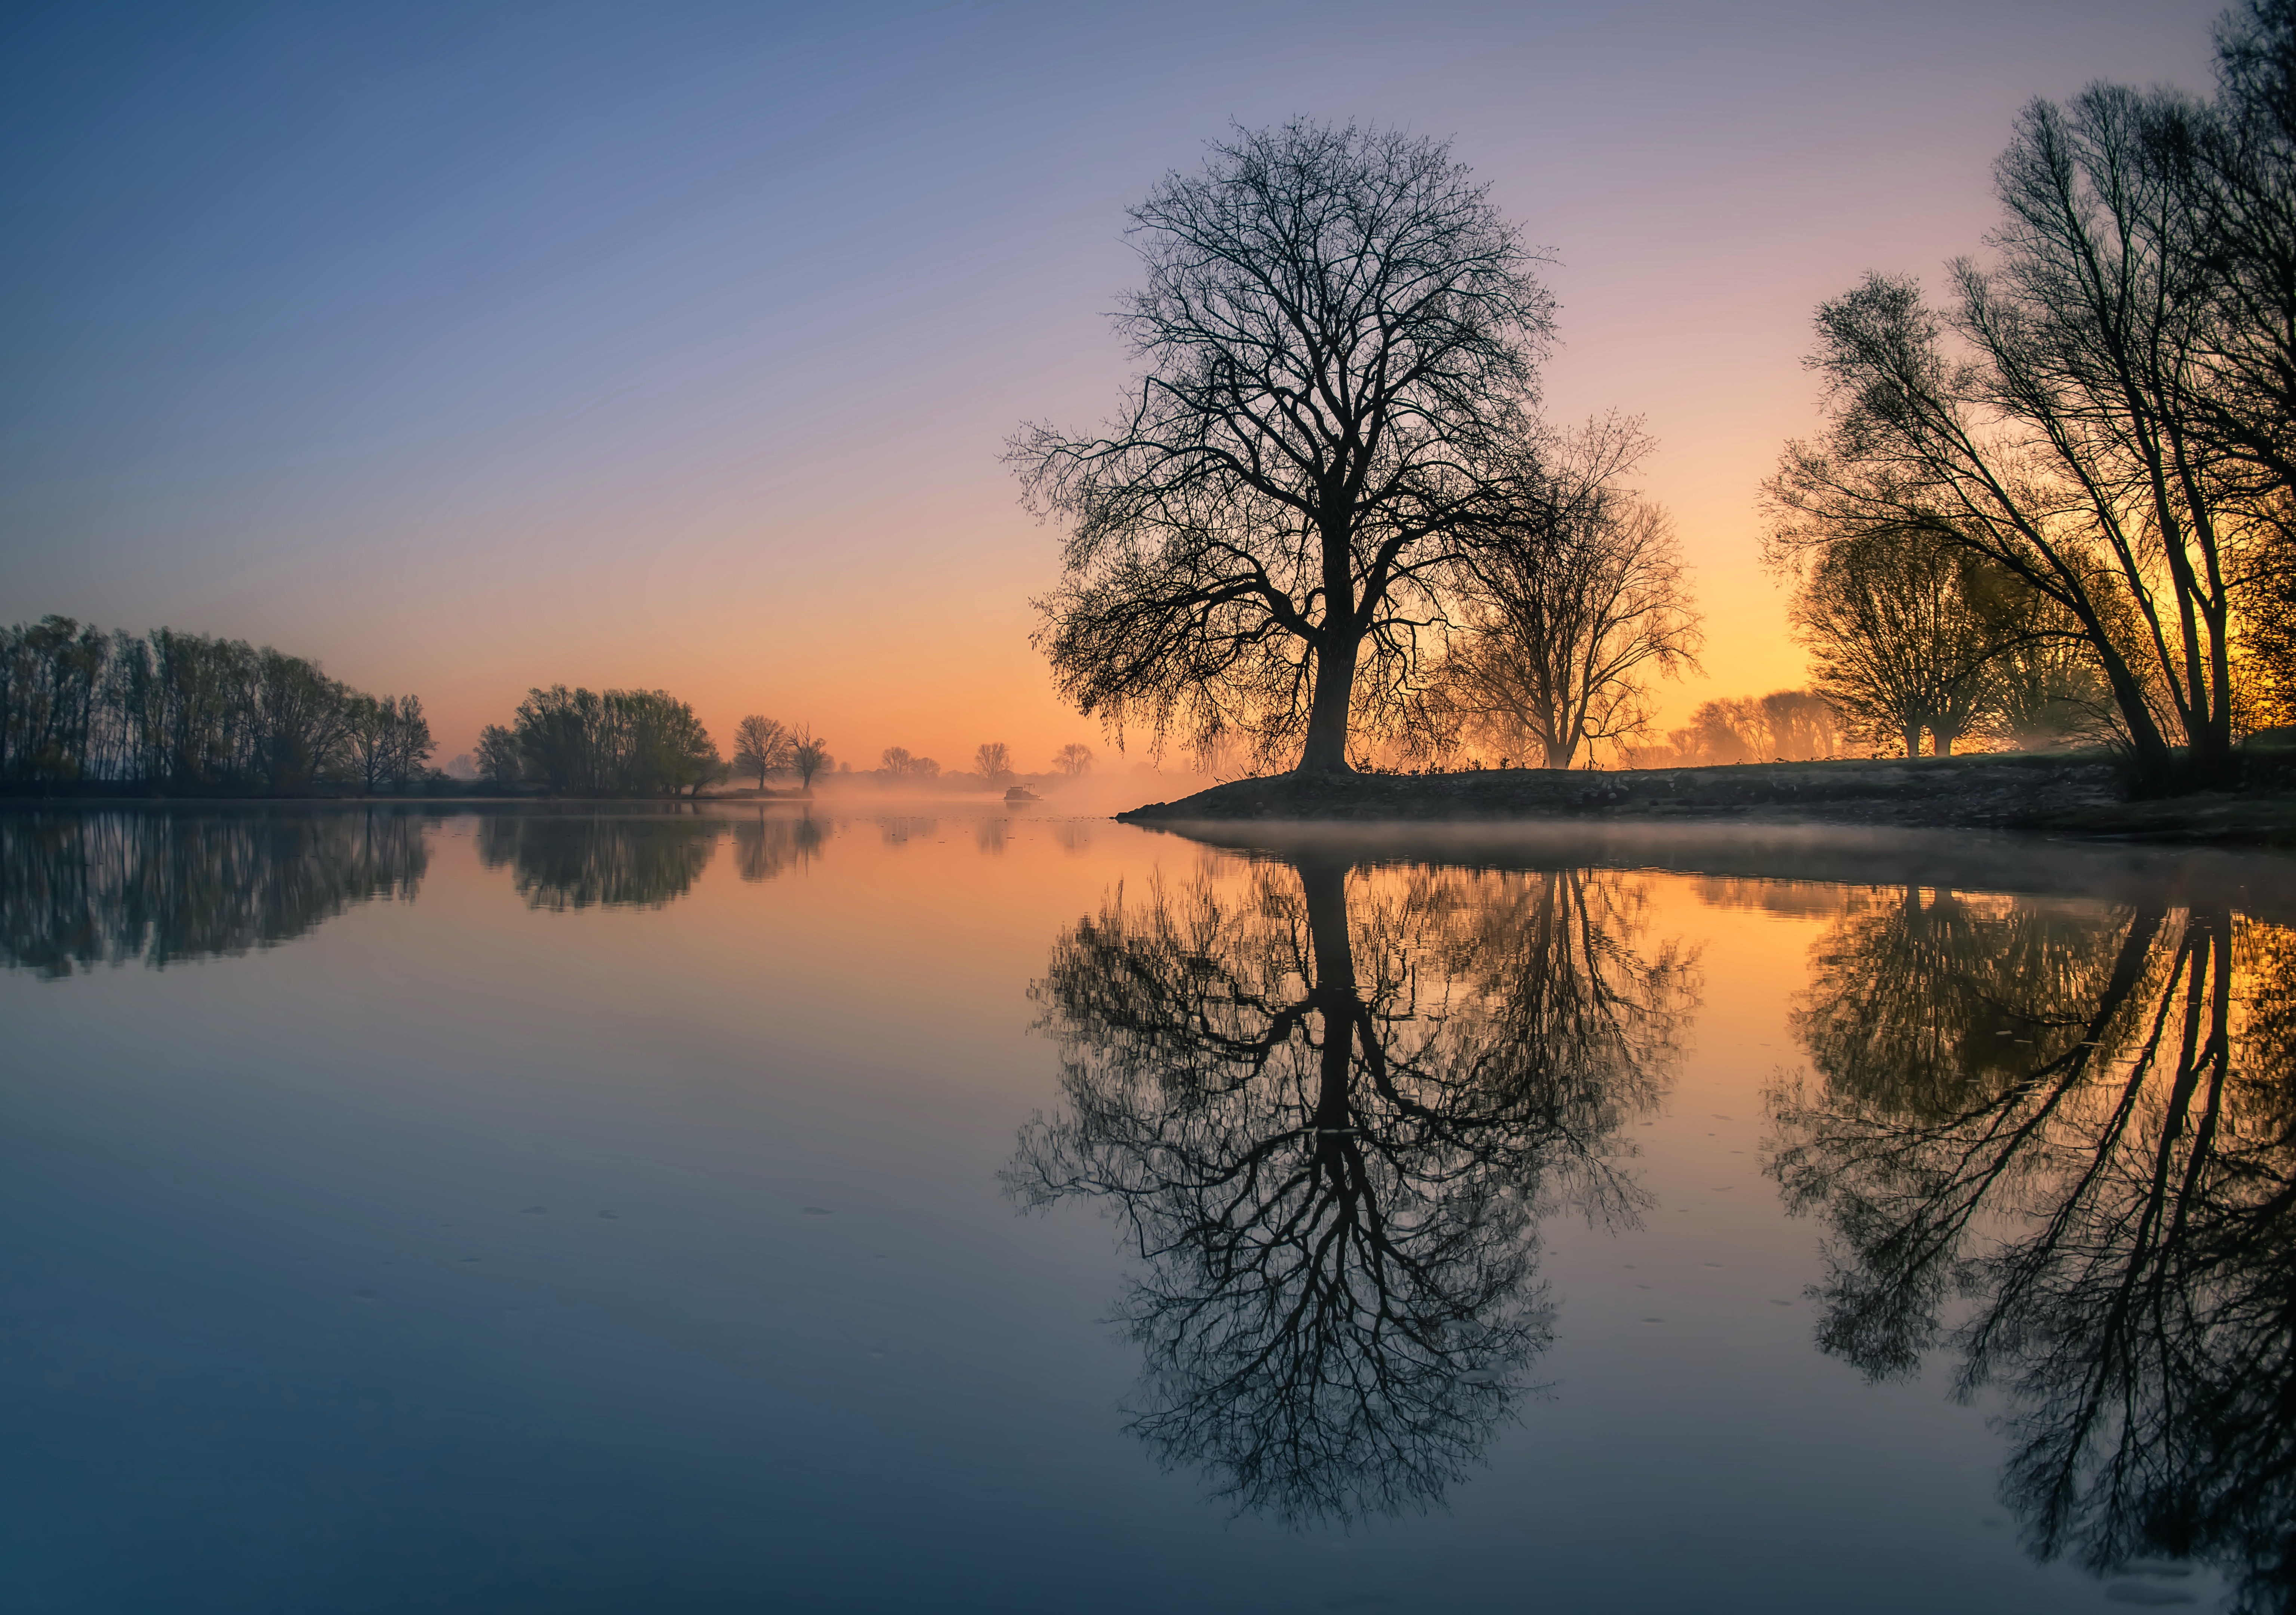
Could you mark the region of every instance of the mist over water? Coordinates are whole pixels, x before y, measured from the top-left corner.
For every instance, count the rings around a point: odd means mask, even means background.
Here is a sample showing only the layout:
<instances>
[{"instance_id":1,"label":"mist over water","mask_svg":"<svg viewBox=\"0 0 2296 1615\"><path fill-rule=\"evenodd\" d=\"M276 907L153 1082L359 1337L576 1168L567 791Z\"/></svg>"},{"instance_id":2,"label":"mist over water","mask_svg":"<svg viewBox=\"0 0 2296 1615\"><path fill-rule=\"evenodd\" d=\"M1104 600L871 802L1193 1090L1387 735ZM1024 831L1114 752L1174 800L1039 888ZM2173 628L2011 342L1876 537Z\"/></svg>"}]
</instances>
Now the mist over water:
<instances>
[{"instance_id":1,"label":"mist over water","mask_svg":"<svg viewBox=\"0 0 2296 1615\"><path fill-rule=\"evenodd\" d=\"M1849 832L1227 827L1227 847L1038 805L824 799L814 805L0 813L0 1578L12 1609L2089 1610L2131 1603L2275 1611L2296 1586L2296 872L2283 859Z\"/></svg>"}]
</instances>

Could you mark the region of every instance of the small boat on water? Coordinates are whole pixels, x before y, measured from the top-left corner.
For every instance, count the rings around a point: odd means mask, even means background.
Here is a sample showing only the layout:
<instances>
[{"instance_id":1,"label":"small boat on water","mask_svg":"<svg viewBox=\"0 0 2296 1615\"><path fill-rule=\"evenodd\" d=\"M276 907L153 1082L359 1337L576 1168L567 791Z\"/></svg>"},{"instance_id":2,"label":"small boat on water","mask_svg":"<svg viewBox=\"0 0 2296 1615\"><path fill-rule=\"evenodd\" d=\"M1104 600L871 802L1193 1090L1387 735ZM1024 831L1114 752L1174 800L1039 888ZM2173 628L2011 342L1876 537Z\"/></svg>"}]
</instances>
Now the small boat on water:
<instances>
[{"instance_id":1,"label":"small boat on water","mask_svg":"<svg viewBox=\"0 0 2296 1615\"><path fill-rule=\"evenodd\" d=\"M1039 796L1024 786L1017 784L1007 789L1004 798L1005 802L1010 805L1035 802L1041 799Z\"/></svg>"}]
</instances>

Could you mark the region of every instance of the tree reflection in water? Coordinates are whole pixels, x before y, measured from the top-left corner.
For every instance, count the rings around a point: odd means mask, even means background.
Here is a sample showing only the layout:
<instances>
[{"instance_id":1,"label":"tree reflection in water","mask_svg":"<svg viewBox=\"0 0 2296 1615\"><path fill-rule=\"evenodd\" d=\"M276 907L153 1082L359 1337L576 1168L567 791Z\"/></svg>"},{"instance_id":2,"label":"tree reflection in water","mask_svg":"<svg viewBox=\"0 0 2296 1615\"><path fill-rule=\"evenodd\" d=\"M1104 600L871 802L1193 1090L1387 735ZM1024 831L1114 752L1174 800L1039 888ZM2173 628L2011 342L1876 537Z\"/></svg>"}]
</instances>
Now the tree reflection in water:
<instances>
[{"instance_id":1,"label":"tree reflection in water","mask_svg":"<svg viewBox=\"0 0 2296 1615\"><path fill-rule=\"evenodd\" d=\"M2012 1449L2003 1488L2039 1557L2068 1555L2100 1573L2151 1555L2212 1562L2232 1578L2242 1611L2285 1611L2296 1604L2296 934L2223 910L2147 902L2116 911L1916 890L1849 916L1821 947L1799 1023L1816 1075L1776 1095L1774 1171L1792 1207L1820 1211L1830 1227L1820 1346L1877 1378L1909 1374L1932 1347L1956 1354L1959 1394L2000 1387Z\"/></svg>"},{"instance_id":2,"label":"tree reflection in water","mask_svg":"<svg viewBox=\"0 0 2296 1615\"><path fill-rule=\"evenodd\" d=\"M0 952L8 965L57 979L104 963L118 965L139 960L152 968L289 941L357 904L381 898L412 899L426 868L425 815L393 808L352 810L295 808L223 811L16 811L0 815Z\"/></svg>"},{"instance_id":3,"label":"tree reflection in water","mask_svg":"<svg viewBox=\"0 0 2296 1615\"><path fill-rule=\"evenodd\" d=\"M1144 1404L1129 1425L1167 1464L1201 1468L1235 1504L1298 1521L1427 1506L1462 1475L1528 1389L1523 1376L1548 1340L1548 1311L1536 1276L1538 1216L1568 1201L1596 1217L1631 1221L1642 1197L1615 1163L1629 1152L1618 1129L1654 1106L1669 1079L1695 991L1694 965L1670 948L1637 953L1638 888L1608 873L1352 872L1341 863L1259 864L1239 888L1204 872L1181 887L1116 895L1062 936L1032 996L1062 1050L1063 1111L1024 1127L1007 1185L1029 1208L1083 1195L1110 1206L1145 1264L1117 1315L1144 1350Z\"/></svg>"},{"instance_id":4,"label":"tree reflection in water","mask_svg":"<svg viewBox=\"0 0 2296 1615\"><path fill-rule=\"evenodd\" d=\"M762 809L756 818L735 821L734 827L737 870L742 881L757 882L773 880L791 868L808 866L818 855L827 838L825 830L807 813L796 818L767 815Z\"/></svg>"},{"instance_id":5,"label":"tree reflection in water","mask_svg":"<svg viewBox=\"0 0 2296 1615\"><path fill-rule=\"evenodd\" d=\"M480 823L476 844L482 864L488 868L511 867L514 888L531 908L560 913L594 906L660 907L686 893L711 860L725 826L722 821L673 813L632 816L555 814L488 816Z\"/></svg>"}]
</instances>

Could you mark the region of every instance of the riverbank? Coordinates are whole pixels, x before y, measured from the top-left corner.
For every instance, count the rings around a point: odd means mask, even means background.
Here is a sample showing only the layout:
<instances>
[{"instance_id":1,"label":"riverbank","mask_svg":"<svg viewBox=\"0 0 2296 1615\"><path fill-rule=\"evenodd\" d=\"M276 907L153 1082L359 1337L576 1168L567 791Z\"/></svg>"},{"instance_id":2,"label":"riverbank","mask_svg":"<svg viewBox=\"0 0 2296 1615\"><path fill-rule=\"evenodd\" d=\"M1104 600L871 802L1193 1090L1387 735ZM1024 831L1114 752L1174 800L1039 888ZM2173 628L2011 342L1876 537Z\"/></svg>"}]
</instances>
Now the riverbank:
<instances>
[{"instance_id":1,"label":"riverbank","mask_svg":"<svg viewBox=\"0 0 2296 1615\"><path fill-rule=\"evenodd\" d=\"M1462 822L1570 820L1706 820L2028 832L2095 838L2224 845L2296 846L2296 795L2283 789L2137 802L2124 801L2113 762L2098 755L2010 753L1931 759L1854 760L1603 772L1514 769L1433 775L1280 775L1232 782L1172 802L1152 803L1118 816L1124 822L1153 824L1251 821L1338 822Z\"/></svg>"}]
</instances>

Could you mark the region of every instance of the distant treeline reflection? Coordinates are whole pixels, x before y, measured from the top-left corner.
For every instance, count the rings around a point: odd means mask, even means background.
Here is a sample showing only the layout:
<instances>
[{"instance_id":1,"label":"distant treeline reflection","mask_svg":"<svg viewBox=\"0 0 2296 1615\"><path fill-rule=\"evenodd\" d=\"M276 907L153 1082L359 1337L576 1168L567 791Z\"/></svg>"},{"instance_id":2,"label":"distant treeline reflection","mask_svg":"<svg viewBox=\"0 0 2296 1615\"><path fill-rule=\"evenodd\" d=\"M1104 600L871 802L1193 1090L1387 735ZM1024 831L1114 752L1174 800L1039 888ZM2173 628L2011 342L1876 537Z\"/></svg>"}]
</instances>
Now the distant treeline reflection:
<instances>
[{"instance_id":1,"label":"distant treeline reflection","mask_svg":"<svg viewBox=\"0 0 2296 1615\"><path fill-rule=\"evenodd\" d=\"M477 848L486 867L511 869L515 888L531 907L558 912L598 906L660 907L688 893L715 857L721 840L732 836L739 876L746 881L765 881L816 857L828 837L824 826L808 816L787 816L761 811L755 818L732 819L700 814L614 815L554 814L488 816L480 821Z\"/></svg>"},{"instance_id":2,"label":"distant treeline reflection","mask_svg":"<svg viewBox=\"0 0 2296 1615\"><path fill-rule=\"evenodd\" d=\"M275 945L295 938L357 904L381 898L413 899L427 865L422 815L389 808L356 811L283 808L220 813L29 811L0 815L0 941L8 966L56 978L96 967L140 962L152 967Z\"/></svg>"},{"instance_id":3,"label":"distant treeline reflection","mask_svg":"<svg viewBox=\"0 0 2296 1615\"><path fill-rule=\"evenodd\" d=\"M2099 1574L2160 1556L2213 1563L2229 1576L2240 1611L2296 1609L2296 933L2219 908L2145 900L2112 909L1911 889L1852 910L1820 946L1798 1021L1815 1074L1776 1094L1775 1172L1792 1206L1821 1214L1832 1231L1819 1345L1876 1378L1908 1375L1935 1349L1954 1355L1961 1395L1995 1385L2007 1397L2005 1496L2038 1556L2070 1555Z\"/></svg>"},{"instance_id":4,"label":"distant treeline reflection","mask_svg":"<svg viewBox=\"0 0 2296 1615\"><path fill-rule=\"evenodd\" d=\"M0 963L58 979L102 964L145 963L153 967L286 942L361 902L413 898L429 864L425 833L442 816L406 808L279 807L216 809L29 809L0 814ZM742 881L767 881L818 857L829 832L811 817L761 812L753 819L672 814L491 814L479 817L476 841L484 865L510 870L514 889L533 908L560 911L598 906L662 906L687 893L728 838Z\"/></svg>"},{"instance_id":5,"label":"distant treeline reflection","mask_svg":"<svg viewBox=\"0 0 2296 1615\"><path fill-rule=\"evenodd\" d=\"M1537 1273L1538 1214L1565 1201L1616 1222L1635 1219L1643 1197L1621 1169L1623 1125L1653 1109L1668 1086L1696 987L1695 966L1671 948L1640 948L1637 885L1610 873L1365 874L1335 862L1260 865L1239 884L1213 878L1119 891L1061 938L1033 996L1062 1054L1062 1111L1025 1127L1006 1183L1031 1208L1083 1196L1111 1209L1143 1263L1117 1313L1144 1350L1143 1402L1128 1426L1164 1463L1200 1470L1237 1506L1298 1521L1429 1507L1480 1458L1494 1429L1532 1389L1526 1376L1549 1340L1549 1312Z\"/></svg>"}]
</instances>

